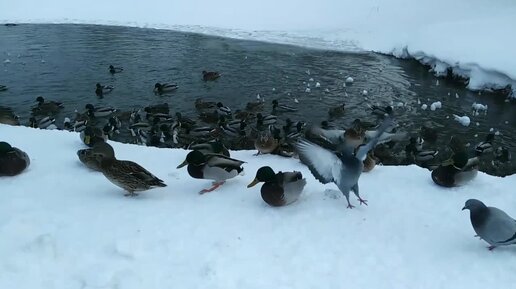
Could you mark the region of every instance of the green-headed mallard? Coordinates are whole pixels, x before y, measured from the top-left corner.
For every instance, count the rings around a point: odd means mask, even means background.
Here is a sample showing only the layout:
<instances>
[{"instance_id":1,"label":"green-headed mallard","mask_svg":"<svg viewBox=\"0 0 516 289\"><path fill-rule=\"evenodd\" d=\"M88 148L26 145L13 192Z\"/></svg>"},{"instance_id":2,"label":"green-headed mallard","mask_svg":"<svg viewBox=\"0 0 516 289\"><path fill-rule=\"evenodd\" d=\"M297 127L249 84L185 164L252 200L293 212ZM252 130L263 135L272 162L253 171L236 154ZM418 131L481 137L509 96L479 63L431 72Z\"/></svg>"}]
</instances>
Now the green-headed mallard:
<instances>
[{"instance_id":1,"label":"green-headed mallard","mask_svg":"<svg viewBox=\"0 0 516 289\"><path fill-rule=\"evenodd\" d=\"M437 184L441 186L448 187L460 186L476 177L478 170L479 161L478 157L469 158L463 140L455 136L450 140L449 146L453 152L451 158L441 163L439 167L433 170L431 174L432 180Z\"/></svg>"},{"instance_id":2,"label":"green-headed mallard","mask_svg":"<svg viewBox=\"0 0 516 289\"><path fill-rule=\"evenodd\" d=\"M495 134L493 133L489 133L486 137L484 141L480 142L475 148L476 157L477 156L481 156L487 153L493 152L493 143L495 136Z\"/></svg>"},{"instance_id":3,"label":"green-headed mallard","mask_svg":"<svg viewBox=\"0 0 516 289\"><path fill-rule=\"evenodd\" d=\"M101 142L106 142L108 138L106 134L104 134L103 130L99 128L91 126L86 126L86 128L80 133L80 137L84 144L85 144L90 147L93 147L96 143Z\"/></svg>"},{"instance_id":4,"label":"green-headed mallard","mask_svg":"<svg viewBox=\"0 0 516 289\"><path fill-rule=\"evenodd\" d=\"M61 102L49 101L45 101L45 99L41 96L36 97L37 106L32 109L33 113L46 114L54 114L60 111L64 106Z\"/></svg>"},{"instance_id":5,"label":"green-headed mallard","mask_svg":"<svg viewBox=\"0 0 516 289\"><path fill-rule=\"evenodd\" d=\"M98 142L90 148L86 149L81 149L77 151L77 155L80 161L87 167L95 171L101 171L101 164L99 160L95 154L95 152L104 152L107 154L111 154L112 148L110 145L104 145L105 142L101 141L103 142Z\"/></svg>"},{"instance_id":6,"label":"green-headed mallard","mask_svg":"<svg viewBox=\"0 0 516 289\"><path fill-rule=\"evenodd\" d=\"M204 189L199 192L201 194L212 191L224 184L227 179L233 178L240 174L243 170L242 164L245 162L227 157L223 155L215 154L204 154L200 151L192 150L186 157L185 161L178 166L178 169L188 165L187 169L190 176L197 179L206 179L213 180L213 186L208 189Z\"/></svg>"},{"instance_id":7,"label":"green-headed mallard","mask_svg":"<svg viewBox=\"0 0 516 289\"><path fill-rule=\"evenodd\" d=\"M86 104L85 107L87 113L86 114L87 116L91 118L100 117L105 117L109 116L115 112L116 112L116 109L111 107L96 107L91 104Z\"/></svg>"},{"instance_id":8,"label":"green-headed mallard","mask_svg":"<svg viewBox=\"0 0 516 289\"><path fill-rule=\"evenodd\" d=\"M173 84L165 83L162 84L158 82L159 83L155 83L154 90L155 93L161 94L171 92L176 90L179 88L177 84Z\"/></svg>"},{"instance_id":9,"label":"green-headed mallard","mask_svg":"<svg viewBox=\"0 0 516 289\"><path fill-rule=\"evenodd\" d=\"M0 142L0 176L13 176L17 175L27 168L30 164L30 160L27 154L21 150L15 147L12 147L9 143L5 142Z\"/></svg>"},{"instance_id":10,"label":"green-headed mallard","mask_svg":"<svg viewBox=\"0 0 516 289\"><path fill-rule=\"evenodd\" d=\"M202 71L203 79L205 81L213 81L219 78L221 75L220 73L212 71Z\"/></svg>"},{"instance_id":11,"label":"green-headed mallard","mask_svg":"<svg viewBox=\"0 0 516 289\"><path fill-rule=\"evenodd\" d=\"M48 116L38 120L37 121L35 117L30 117L29 120L29 127L35 128L46 129L57 129L57 126L53 123L55 123L55 119L52 117Z\"/></svg>"},{"instance_id":12,"label":"green-headed mallard","mask_svg":"<svg viewBox=\"0 0 516 289\"><path fill-rule=\"evenodd\" d=\"M261 188L261 195L263 200L268 204L275 207L288 205L298 200L299 197L302 192L306 182L301 173L297 171L289 172L281 172L275 173L272 168L268 166L264 166L257 170L255 179L247 186L249 188L254 186L260 182L264 182Z\"/></svg>"},{"instance_id":13,"label":"green-headed mallard","mask_svg":"<svg viewBox=\"0 0 516 289\"><path fill-rule=\"evenodd\" d=\"M109 65L109 71L112 75L113 74L119 73L123 71L123 68L121 67L116 67L112 65Z\"/></svg>"},{"instance_id":14,"label":"green-headed mallard","mask_svg":"<svg viewBox=\"0 0 516 289\"><path fill-rule=\"evenodd\" d=\"M99 143L95 146L94 155L100 164L100 170L109 181L128 192L125 196L136 196L136 192L149 190L154 187L165 187L166 185L163 181L155 176L137 163L126 160L117 160L113 149L109 144L105 143Z\"/></svg>"},{"instance_id":15,"label":"green-headed mallard","mask_svg":"<svg viewBox=\"0 0 516 289\"><path fill-rule=\"evenodd\" d=\"M217 106L217 110L216 110L218 115L221 116L232 118L232 113L231 109L227 106L225 106L220 102L219 102L215 105Z\"/></svg>"}]
</instances>

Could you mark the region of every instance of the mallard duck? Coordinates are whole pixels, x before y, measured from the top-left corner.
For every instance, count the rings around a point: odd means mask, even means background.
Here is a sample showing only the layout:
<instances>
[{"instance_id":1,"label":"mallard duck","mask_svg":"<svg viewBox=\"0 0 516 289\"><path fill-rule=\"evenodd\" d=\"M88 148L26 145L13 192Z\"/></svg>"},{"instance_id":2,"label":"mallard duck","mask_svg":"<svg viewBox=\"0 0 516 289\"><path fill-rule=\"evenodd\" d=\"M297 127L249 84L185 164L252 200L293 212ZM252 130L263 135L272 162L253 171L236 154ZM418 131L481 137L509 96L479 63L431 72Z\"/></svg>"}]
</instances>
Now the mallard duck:
<instances>
[{"instance_id":1,"label":"mallard duck","mask_svg":"<svg viewBox=\"0 0 516 289\"><path fill-rule=\"evenodd\" d=\"M478 157L474 157L468 159L465 165L461 168L455 165L455 161L449 164L444 163L437 168L432 171L431 176L433 181L437 184L444 187L454 187L463 185L468 182L472 180L477 176L479 167L479 161Z\"/></svg>"},{"instance_id":2,"label":"mallard duck","mask_svg":"<svg viewBox=\"0 0 516 289\"><path fill-rule=\"evenodd\" d=\"M329 108L328 113L331 118L333 118L338 117L343 115L345 111L345 103L344 103L337 106Z\"/></svg>"},{"instance_id":3,"label":"mallard duck","mask_svg":"<svg viewBox=\"0 0 516 289\"><path fill-rule=\"evenodd\" d=\"M91 104L86 104L85 107L88 116L91 117L105 117L109 116L115 112L116 112L116 109L111 107L96 107Z\"/></svg>"},{"instance_id":4,"label":"mallard duck","mask_svg":"<svg viewBox=\"0 0 516 289\"><path fill-rule=\"evenodd\" d=\"M10 125L20 125L19 118L10 108L6 108L0 107L0 123Z\"/></svg>"},{"instance_id":5,"label":"mallard duck","mask_svg":"<svg viewBox=\"0 0 516 289\"><path fill-rule=\"evenodd\" d=\"M273 100L272 102L273 112L294 112L298 110L299 109L283 104L279 104L278 100Z\"/></svg>"},{"instance_id":6,"label":"mallard duck","mask_svg":"<svg viewBox=\"0 0 516 289\"><path fill-rule=\"evenodd\" d=\"M158 82L159 83L155 83L154 90L155 93L162 94L170 92L172 92L178 89L178 85L176 84L170 84L166 83L162 84Z\"/></svg>"},{"instance_id":7,"label":"mallard duck","mask_svg":"<svg viewBox=\"0 0 516 289\"><path fill-rule=\"evenodd\" d=\"M246 110L249 111L259 111L263 109L264 103L263 101L259 100L258 100L254 102L248 102L246 105Z\"/></svg>"},{"instance_id":8,"label":"mallard duck","mask_svg":"<svg viewBox=\"0 0 516 289\"><path fill-rule=\"evenodd\" d=\"M219 78L221 75L220 73L212 71L202 71L203 79L205 81L213 81Z\"/></svg>"},{"instance_id":9,"label":"mallard duck","mask_svg":"<svg viewBox=\"0 0 516 289\"><path fill-rule=\"evenodd\" d=\"M272 132L268 129L269 130L262 131L257 137L254 142L255 149L258 151L256 155L263 154L269 154L273 152L278 148L279 144L279 139L273 136Z\"/></svg>"},{"instance_id":10,"label":"mallard duck","mask_svg":"<svg viewBox=\"0 0 516 289\"><path fill-rule=\"evenodd\" d=\"M369 172L373 170L376 165L377 162L375 157L374 156L374 152L375 151L371 150L367 153L365 160L363 162L363 172Z\"/></svg>"},{"instance_id":11,"label":"mallard duck","mask_svg":"<svg viewBox=\"0 0 516 289\"><path fill-rule=\"evenodd\" d=\"M486 137L484 141L480 142L475 148L476 157L477 156L482 156L483 154L493 152L493 143L495 136L495 134L493 133L489 133Z\"/></svg>"},{"instance_id":12,"label":"mallard duck","mask_svg":"<svg viewBox=\"0 0 516 289\"><path fill-rule=\"evenodd\" d=\"M24 170L30 165L30 160L27 154L23 151L15 147L12 147L9 143L5 142L0 142L0 176L14 176L20 174Z\"/></svg>"},{"instance_id":13,"label":"mallard duck","mask_svg":"<svg viewBox=\"0 0 516 289\"><path fill-rule=\"evenodd\" d=\"M256 125L258 129L265 127L263 126L268 126L276 123L277 121L277 116L272 115L268 115L264 116L260 113L259 112L256 116L257 120L256 121Z\"/></svg>"},{"instance_id":14,"label":"mallard duck","mask_svg":"<svg viewBox=\"0 0 516 289\"><path fill-rule=\"evenodd\" d=\"M55 118L48 116L38 120L34 117L31 117L29 120L29 127L35 128L46 129L57 129L57 126L53 123L55 123Z\"/></svg>"},{"instance_id":15,"label":"mallard duck","mask_svg":"<svg viewBox=\"0 0 516 289\"><path fill-rule=\"evenodd\" d=\"M190 145L187 149L195 150L199 151L204 154L221 154L225 156L230 157L230 153L229 151L223 143L218 140L214 140L214 141L205 142L197 144Z\"/></svg>"},{"instance_id":16,"label":"mallard duck","mask_svg":"<svg viewBox=\"0 0 516 289\"><path fill-rule=\"evenodd\" d=\"M392 124L391 118L387 118L378 129L377 134L366 144L355 149L349 146L343 145L338 146L338 152L336 153L306 140L301 140L295 144L301 162L307 166L317 180L324 184L334 182L345 197L348 204L348 208L353 208L349 200L349 192L353 191L360 203L367 205L367 201L361 198L359 194L359 190L358 181L363 170L363 164L368 152L375 147L381 134Z\"/></svg>"},{"instance_id":17,"label":"mallard duck","mask_svg":"<svg viewBox=\"0 0 516 289\"><path fill-rule=\"evenodd\" d=\"M216 129L212 127L195 127L193 128L186 128L186 134L188 134L194 137L211 137L216 131Z\"/></svg>"},{"instance_id":18,"label":"mallard duck","mask_svg":"<svg viewBox=\"0 0 516 289\"><path fill-rule=\"evenodd\" d=\"M232 117L232 113L230 108L226 106L225 106L220 102L219 101L216 105L217 107L217 111L218 115L227 117L231 118Z\"/></svg>"},{"instance_id":19,"label":"mallard duck","mask_svg":"<svg viewBox=\"0 0 516 289\"><path fill-rule=\"evenodd\" d=\"M112 74L119 73L123 71L123 68L121 67L114 67L113 65L109 65L109 72Z\"/></svg>"},{"instance_id":20,"label":"mallard duck","mask_svg":"<svg viewBox=\"0 0 516 289\"><path fill-rule=\"evenodd\" d=\"M165 183L137 163L126 160L120 160L116 159L113 148L106 142L96 144L93 154L100 164L100 170L107 179L116 185L128 192L124 196L137 196L136 192L148 190L154 187L166 187Z\"/></svg>"},{"instance_id":21,"label":"mallard duck","mask_svg":"<svg viewBox=\"0 0 516 289\"><path fill-rule=\"evenodd\" d=\"M8 89L6 85L0 85L0 91L6 91Z\"/></svg>"},{"instance_id":22,"label":"mallard duck","mask_svg":"<svg viewBox=\"0 0 516 289\"><path fill-rule=\"evenodd\" d=\"M99 83L97 83L96 86L95 92L97 96L102 97L106 94L107 94L111 93L114 88L112 85L108 85L106 86Z\"/></svg>"},{"instance_id":23,"label":"mallard duck","mask_svg":"<svg viewBox=\"0 0 516 289\"><path fill-rule=\"evenodd\" d=\"M393 107L391 106L387 106L383 107L375 105L370 106L371 109L373 114L384 117L385 116L391 115L393 112Z\"/></svg>"},{"instance_id":24,"label":"mallard duck","mask_svg":"<svg viewBox=\"0 0 516 289\"><path fill-rule=\"evenodd\" d=\"M61 102L49 101L46 102L44 98L42 96L38 96L36 99L37 105L33 110L34 113L56 113L60 111L64 106Z\"/></svg>"},{"instance_id":25,"label":"mallard duck","mask_svg":"<svg viewBox=\"0 0 516 289\"><path fill-rule=\"evenodd\" d=\"M146 113L155 114L161 113L162 114L169 114L169 112L170 112L168 103L161 103L163 104L150 105L145 107L144 110Z\"/></svg>"},{"instance_id":26,"label":"mallard duck","mask_svg":"<svg viewBox=\"0 0 516 289\"><path fill-rule=\"evenodd\" d=\"M503 147L499 147L495 150L494 155L495 157L494 161L498 163L506 163L510 161L511 159L511 154L507 148Z\"/></svg>"},{"instance_id":27,"label":"mallard duck","mask_svg":"<svg viewBox=\"0 0 516 289\"><path fill-rule=\"evenodd\" d=\"M423 139L419 137L411 137L409 140L409 144L405 148L405 150L407 157L412 157L414 162L419 165L423 167L431 166L431 162L435 159L439 152L440 151L434 150L423 150Z\"/></svg>"},{"instance_id":28,"label":"mallard duck","mask_svg":"<svg viewBox=\"0 0 516 289\"><path fill-rule=\"evenodd\" d=\"M85 144L90 147L93 147L96 143L100 142L104 142L108 140L107 135L105 135L102 129L95 127L91 126L87 126L80 134L80 137L84 144Z\"/></svg>"},{"instance_id":29,"label":"mallard duck","mask_svg":"<svg viewBox=\"0 0 516 289\"><path fill-rule=\"evenodd\" d=\"M212 109L216 109L217 107L217 103L212 101L205 101L201 98L197 98L194 104L196 109L199 110Z\"/></svg>"},{"instance_id":30,"label":"mallard duck","mask_svg":"<svg viewBox=\"0 0 516 289\"><path fill-rule=\"evenodd\" d=\"M101 171L101 167L99 159L97 157L94 153L97 151L106 151L112 150L111 146L107 146L103 144L106 142L98 142L91 148L85 149L81 149L77 151L77 155L81 163L82 163L87 167L92 170L97 171Z\"/></svg>"},{"instance_id":31,"label":"mallard duck","mask_svg":"<svg viewBox=\"0 0 516 289\"><path fill-rule=\"evenodd\" d=\"M176 119L180 124L180 126L185 128L189 128L193 127L196 123L196 121L184 116L179 112L176 112Z\"/></svg>"},{"instance_id":32,"label":"mallard duck","mask_svg":"<svg viewBox=\"0 0 516 289\"><path fill-rule=\"evenodd\" d=\"M261 188L261 196L264 201L271 206L276 207L288 205L298 200L306 184L306 179L304 179L301 173L297 171L289 172L281 172L275 173L272 168L268 166L265 166L258 169L255 179L246 187L251 188L260 182L264 182Z\"/></svg>"},{"instance_id":33,"label":"mallard duck","mask_svg":"<svg viewBox=\"0 0 516 289\"><path fill-rule=\"evenodd\" d=\"M188 165L187 169L190 176L197 179L206 179L213 180L213 186L208 189L204 189L199 192L201 194L213 191L225 183L226 180L236 177L243 172L242 164L245 162L227 157L223 155L215 154L204 154L198 150L194 150L189 152L184 162L177 167L178 169Z\"/></svg>"}]
</instances>

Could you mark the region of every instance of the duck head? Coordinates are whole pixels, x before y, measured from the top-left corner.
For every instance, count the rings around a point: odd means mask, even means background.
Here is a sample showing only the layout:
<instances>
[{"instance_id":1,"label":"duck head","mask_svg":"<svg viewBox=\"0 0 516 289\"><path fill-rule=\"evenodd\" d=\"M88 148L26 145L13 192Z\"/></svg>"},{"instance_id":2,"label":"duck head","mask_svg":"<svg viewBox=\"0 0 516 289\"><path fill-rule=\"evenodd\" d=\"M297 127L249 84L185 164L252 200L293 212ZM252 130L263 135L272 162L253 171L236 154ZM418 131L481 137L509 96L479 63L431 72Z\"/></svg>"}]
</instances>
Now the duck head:
<instances>
[{"instance_id":1,"label":"duck head","mask_svg":"<svg viewBox=\"0 0 516 289\"><path fill-rule=\"evenodd\" d=\"M202 152L195 150L194 150L187 154L185 161L179 165L178 164L177 169L181 168L189 164L193 165L198 166L202 165L206 163L206 158Z\"/></svg>"},{"instance_id":2,"label":"duck head","mask_svg":"<svg viewBox=\"0 0 516 289\"><path fill-rule=\"evenodd\" d=\"M42 104L44 103L44 98L42 96L38 96L36 99L36 102L41 105Z\"/></svg>"},{"instance_id":3,"label":"duck head","mask_svg":"<svg viewBox=\"0 0 516 289\"><path fill-rule=\"evenodd\" d=\"M258 170L254 179L248 186L247 184L247 188L250 188L261 182L268 182L275 181L275 179L276 175L271 167L267 166L264 166L259 169Z\"/></svg>"},{"instance_id":4,"label":"duck head","mask_svg":"<svg viewBox=\"0 0 516 289\"><path fill-rule=\"evenodd\" d=\"M13 150L12 146L9 143L5 142L0 142L0 154L4 154L9 152Z\"/></svg>"}]
</instances>

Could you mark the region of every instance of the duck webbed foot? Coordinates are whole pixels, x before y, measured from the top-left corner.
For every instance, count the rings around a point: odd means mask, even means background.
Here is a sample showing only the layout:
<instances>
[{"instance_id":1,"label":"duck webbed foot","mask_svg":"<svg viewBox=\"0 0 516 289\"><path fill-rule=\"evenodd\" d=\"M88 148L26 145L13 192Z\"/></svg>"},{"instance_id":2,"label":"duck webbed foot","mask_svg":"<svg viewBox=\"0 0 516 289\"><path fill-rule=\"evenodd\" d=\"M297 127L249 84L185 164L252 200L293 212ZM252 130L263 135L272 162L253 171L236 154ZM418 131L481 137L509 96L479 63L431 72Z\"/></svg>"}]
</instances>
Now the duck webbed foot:
<instances>
[{"instance_id":1,"label":"duck webbed foot","mask_svg":"<svg viewBox=\"0 0 516 289\"><path fill-rule=\"evenodd\" d=\"M138 196L138 194L134 192L131 191L125 194L124 195L124 196L129 197L134 197Z\"/></svg>"},{"instance_id":2,"label":"duck webbed foot","mask_svg":"<svg viewBox=\"0 0 516 289\"><path fill-rule=\"evenodd\" d=\"M200 194L202 194L214 191L216 189L225 183L225 181L220 181L222 182L213 182L213 186L210 188L201 190L199 193Z\"/></svg>"}]
</instances>

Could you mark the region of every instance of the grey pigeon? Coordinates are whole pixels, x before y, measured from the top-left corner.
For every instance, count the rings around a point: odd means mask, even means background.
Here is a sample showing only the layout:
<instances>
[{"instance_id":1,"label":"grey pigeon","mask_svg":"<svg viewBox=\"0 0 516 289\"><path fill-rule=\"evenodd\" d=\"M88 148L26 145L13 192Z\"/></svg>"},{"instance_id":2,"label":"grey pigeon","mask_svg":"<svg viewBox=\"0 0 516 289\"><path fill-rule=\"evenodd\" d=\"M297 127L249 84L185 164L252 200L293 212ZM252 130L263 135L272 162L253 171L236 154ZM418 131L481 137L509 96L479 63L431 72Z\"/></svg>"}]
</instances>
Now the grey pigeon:
<instances>
[{"instance_id":1,"label":"grey pigeon","mask_svg":"<svg viewBox=\"0 0 516 289\"><path fill-rule=\"evenodd\" d=\"M516 221L500 209L493 207L488 207L481 201L474 199L469 199L461 210L470 209L470 217L473 228L479 237L491 245L487 249L492 250L498 246L502 246L516 244Z\"/></svg>"},{"instance_id":2,"label":"grey pigeon","mask_svg":"<svg viewBox=\"0 0 516 289\"><path fill-rule=\"evenodd\" d=\"M376 133L367 144L361 144L353 153L353 147L345 144L337 146L339 150L335 153L311 142L303 139L296 143L295 146L300 158L301 162L306 165L317 180L324 184L332 182L336 184L339 189L344 195L348 203L348 208L353 208L349 200L349 190L354 192L361 204L367 205L367 201L360 197L359 192L358 180L363 170L363 160L367 157L367 153L376 146L380 137L392 123L391 118L387 118L378 129Z\"/></svg>"}]
</instances>

